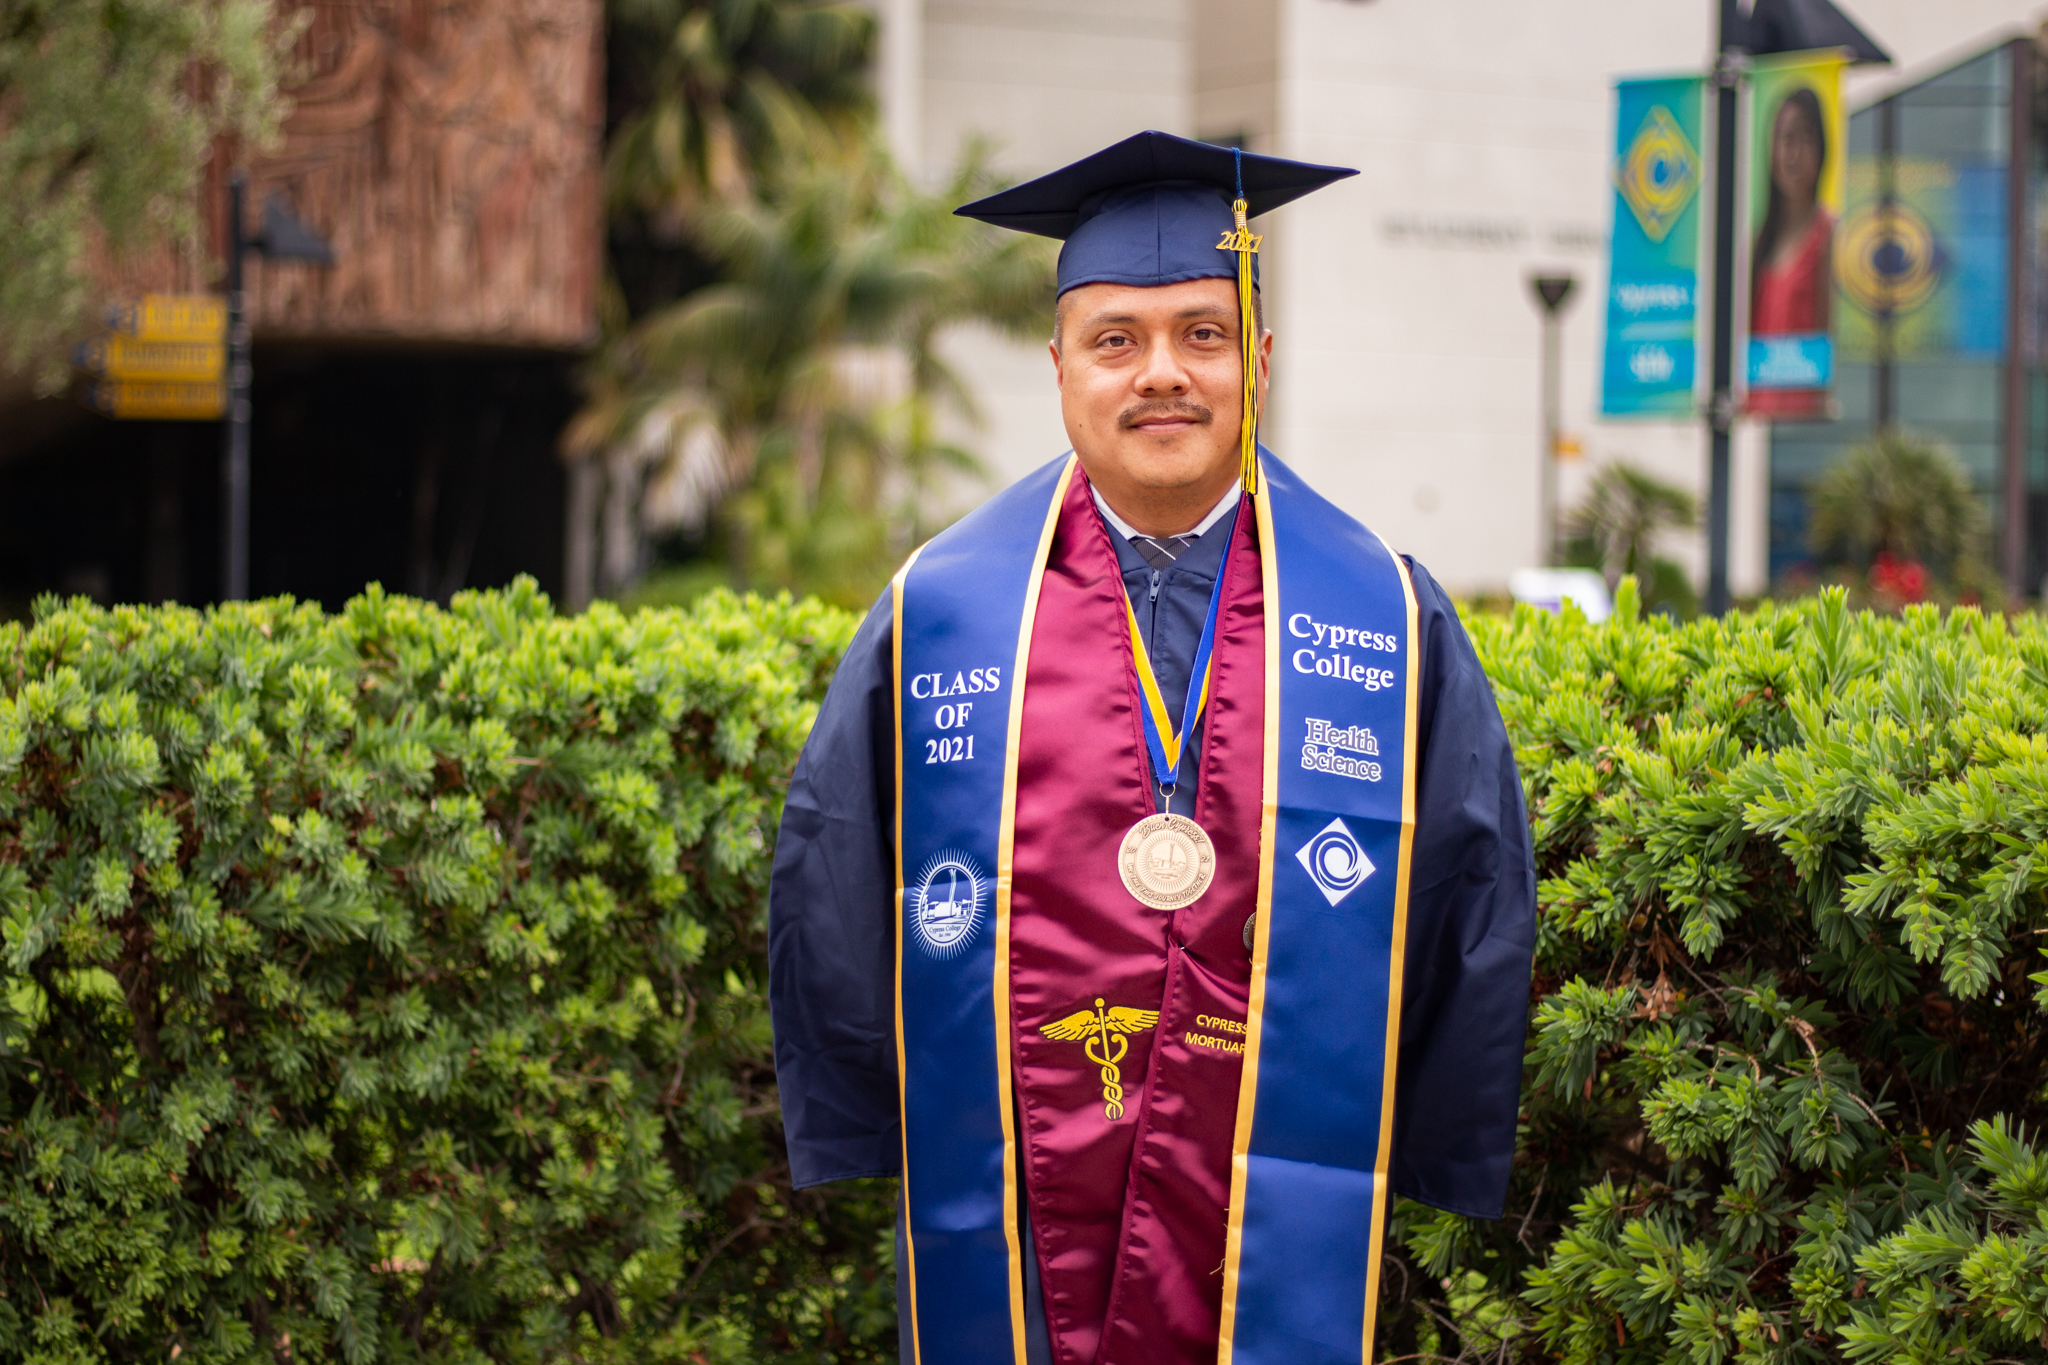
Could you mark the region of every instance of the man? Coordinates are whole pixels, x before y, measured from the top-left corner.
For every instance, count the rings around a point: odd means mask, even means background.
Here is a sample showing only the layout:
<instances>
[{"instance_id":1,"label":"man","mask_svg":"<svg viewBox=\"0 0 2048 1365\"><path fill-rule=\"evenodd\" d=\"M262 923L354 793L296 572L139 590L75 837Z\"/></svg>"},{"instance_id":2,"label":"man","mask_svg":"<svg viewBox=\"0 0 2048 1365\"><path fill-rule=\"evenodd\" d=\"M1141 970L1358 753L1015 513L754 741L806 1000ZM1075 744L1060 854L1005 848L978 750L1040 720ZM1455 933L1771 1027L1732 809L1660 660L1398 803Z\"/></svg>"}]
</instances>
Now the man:
<instances>
[{"instance_id":1,"label":"man","mask_svg":"<svg viewBox=\"0 0 2048 1365\"><path fill-rule=\"evenodd\" d=\"M1453 609L1429 576L1315 494L1254 442L1274 341L1258 324L1255 215L1350 174L1146 133L960 212L1064 239L1051 358L1073 452L1009 488L915 554L856 634L790 785L771 889L771 986L780 1088L795 1184L902 1174L898 1269L903 1359L928 1365L1355 1361L1368 1357L1389 1189L1465 1214L1498 1217L1512 1155L1533 932L1533 870L1521 789L1494 701Z\"/></svg>"}]
</instances>

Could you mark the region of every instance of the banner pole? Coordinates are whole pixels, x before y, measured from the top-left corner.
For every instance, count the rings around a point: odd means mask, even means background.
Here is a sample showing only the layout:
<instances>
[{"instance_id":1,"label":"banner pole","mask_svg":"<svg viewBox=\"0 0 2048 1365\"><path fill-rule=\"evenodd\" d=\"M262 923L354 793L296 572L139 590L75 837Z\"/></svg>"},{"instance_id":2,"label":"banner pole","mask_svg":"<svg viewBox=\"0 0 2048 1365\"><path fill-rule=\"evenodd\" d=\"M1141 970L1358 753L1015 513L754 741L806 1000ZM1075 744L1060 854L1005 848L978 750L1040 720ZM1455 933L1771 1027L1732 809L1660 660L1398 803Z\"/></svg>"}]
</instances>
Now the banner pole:
<instances>
[{"instance_id":1,"label":"banner pole","mask_svg":"<svg viewBox=\"0 0 2048 1365\"><path fill-rule=\"evenodd\" d=\"M2031 254L2027 231L2029 173L2032 161L2032 39L2016 38L2006 48L2011 65L2006 234L2007 270L2004 386L2002 567L2007 599L2017 607L2027 595L2028 447L2030 404L2030 371L2024 324L2024 304L2032 295L2026 284Z\"/></svg>"},{"instance_id":2,"label":"banner pole","mask_svg":"<svg viewBox=\"0 0 2048 1365\"><path fill-rule=\"evenodd\" d=\"M1718 57L1713 73L1716 103L1714 191L1714 242L1711 394L1707 414L1710 453L1707 519L1708 576L1705 609L1710 615L1723 615L1729 608L1730 437L1734 414L1732 386L1734 286L1737 93L1742 49L1729 41L1739 26L1738 0L1719 0Z\"/></svg>"},{"instance_id":3,"label":"banner pole","mask_svg":"<svg viewBox=\"0 0 2048 1365\"><path fill-rule=\"evenodd\" d=\"M248 597L250 365L250 334L244 289L244 257L247 247L244 225L246 179L238 168L228 175L226 240L227 356L227 399L222 472L221 578L220 601L240 601Z\"/></svg>"}]
</instances>

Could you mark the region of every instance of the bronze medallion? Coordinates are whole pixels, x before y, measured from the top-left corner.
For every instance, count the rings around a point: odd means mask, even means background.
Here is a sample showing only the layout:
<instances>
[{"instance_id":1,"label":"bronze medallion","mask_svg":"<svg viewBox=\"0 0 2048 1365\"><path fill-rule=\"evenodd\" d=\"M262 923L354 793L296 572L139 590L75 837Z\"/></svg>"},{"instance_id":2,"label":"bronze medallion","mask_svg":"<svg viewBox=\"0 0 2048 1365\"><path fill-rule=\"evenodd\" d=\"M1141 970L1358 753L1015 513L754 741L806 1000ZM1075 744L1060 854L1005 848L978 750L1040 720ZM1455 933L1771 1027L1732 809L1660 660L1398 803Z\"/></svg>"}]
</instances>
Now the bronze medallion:
<instances>
[{"instance_id":1,"label":"bronze medallion","mask_svg":"<svg viewBox=\"0 0 2048 1365\"><path fill-rule=\"evenodd\" d=\"M1120 847L1118 865L1122 880L1134 898L1153 909L1180 910L1203 896L1213 879L1215 867L1214 847L1205 831L1190 818L1173 814L1157 814L1141 820L1130 829Z\"/></svg>"}]
</instances>

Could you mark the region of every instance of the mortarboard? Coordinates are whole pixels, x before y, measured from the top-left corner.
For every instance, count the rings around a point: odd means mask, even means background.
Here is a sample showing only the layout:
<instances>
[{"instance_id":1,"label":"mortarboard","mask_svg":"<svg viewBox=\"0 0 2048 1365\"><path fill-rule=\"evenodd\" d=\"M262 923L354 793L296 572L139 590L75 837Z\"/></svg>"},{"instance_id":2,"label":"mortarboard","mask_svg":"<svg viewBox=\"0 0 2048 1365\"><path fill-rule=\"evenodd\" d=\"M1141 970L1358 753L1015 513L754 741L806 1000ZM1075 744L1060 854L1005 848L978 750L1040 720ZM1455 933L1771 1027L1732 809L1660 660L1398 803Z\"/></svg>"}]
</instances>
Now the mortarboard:
<instances>
[{"instance_id":1,"label":"mortarboard","mask_svg":"<svg viewBox=\"0 0 2048 1365\"><path fill-rule=\"evenodd\" d=\"M1219 237L1235 228L1231 202L1244 197L1248 217L1259 216L1357 172L1250 153L1153 131L1136 134L1065 167L957 209L955 213L1001 227L1063 240L1058 277L1058 292L1098 282L1151 286L1236 274L1230 252L1218 250Z\"/></svg>"},{"instance_id":2,"label":"mortarboard","mask_svg":"<svg viewBox=\"0 0 2048 1365\"><path fill-rule=\"evenodd\" d=\"M1279 158L1198 142L1154 130L1129 137L1063 168L957 209L955 213L1001 227L1061 239L1057 286L1059 295L1086 284L1105 283L1152 287L1208 278L1234 278L1238 281L1244 361L1244 393L1241 454L1247 491L1256 486L1256 428L1252 291L1256 288L1259 236L1250 232L1246 221L1358 172Z\"/></svg>"}]
</instances>

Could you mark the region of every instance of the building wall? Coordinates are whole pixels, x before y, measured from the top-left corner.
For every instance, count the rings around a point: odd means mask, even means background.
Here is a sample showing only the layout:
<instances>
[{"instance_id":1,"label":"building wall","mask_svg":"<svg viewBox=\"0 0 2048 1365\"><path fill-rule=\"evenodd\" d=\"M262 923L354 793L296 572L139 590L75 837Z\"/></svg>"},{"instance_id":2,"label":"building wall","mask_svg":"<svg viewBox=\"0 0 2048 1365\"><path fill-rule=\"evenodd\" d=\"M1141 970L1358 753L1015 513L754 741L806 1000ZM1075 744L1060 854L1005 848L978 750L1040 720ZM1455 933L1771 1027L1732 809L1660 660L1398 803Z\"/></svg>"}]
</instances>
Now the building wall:
<instances>
[{"instance_id":1,"label":"building wall","mask_svg":"<svg viewBox=\"0 0 2048 1365\"><path fill-rule=\"evenodd\" d=\"M1016 179L1030 178L1082 157L1119 137L1150 128L1192 136L1194 130L1192 5L1180 0L884 0L878 7L882 23L884 120L900 160L925 184L941 182L972 139L984 139L996 168ZM983 329L964 328L948 339L947 357L969 379L982 418L979 427L958 433L990 468L989 484L962 487L957 501L964 507L1067 449L1046 343L1013 341ZM892 19L921 25L914 43L887 32ZM898 73L912 64L923 74L914 92ZM919 102L914 114L902 109L909 97Z\"/></svg>"},{"instance_id":2,"label":"building wall","mask_svg":"<svg viewBox=\"0 0 2048 1365\"><path fill-rule=\"evenodd\" d=\"M272 193L335 248L334 266L247 259L253 330L250 586L255 596L286 592L336 608L367 581L445 601L456 591L533 575L551 592L562 588L564 470L554 443L577 404L573 353L593 341L602 246L598 180L602 118L601 0L309 0L280 8L312 11L289 68L291 110L274 147L222 147L201 183L202 245L98 264L92 283L102 297L221 289L227 163L249 169L247 228L257 230ZM65 397L42 398L0 384L0 620L47 590L113 600L208 602L220 590L219 423L109 421Z\"/></svg>"},{"instance_id":3,"label":"building wall","mask_svg":"<svg viewBox=\"0 0 2048 1365\"><path fill-rule=\"evenodd\" d=\"M603 130L601 0L310 0L311 20L292 57L299 78L284 88L292 106L275 147L236 149L214 158L200 186L210 249L192 257L168 249L100 270L99 289L116 298L153 290L218 290L225 251L225 163L247 167L247 229L260 229L265 198L279 194L299 219L331 242L337 259L331 268L248 258L247 286L258 337L318 340L378 340L579 348L594 340L602 244L598 184Z\"/></svg>"},{"instance_id":4,"label":"building wall","mask_svg":"<svg viewBox=\"0 0 2048 1365\"><path fill-rule=\"evenodd\" d=\"M273 334L375 336L574 346L592 341L601 246L597 186L602 127L601 12L598 0L319 0L298 54L311 77L289 92L295 104L280 148L252 162L251 204L279 190L335 245L337 264L327 272L288 266L252 270L256 326Z\"/></svg>"},{"instance_id":5,"label":"building wall","mask_svg":"<svg viewBox=\"0 0 2048 1365\"><path fill-rule=\"evenodd\" d=\"M1272 439L1319 488L1458 590L1502 587L1513 568L1539 562L1540 316L1527 280L1534 271L1565 271L1579 280L1563 319L1563 429L1580 440L1587 454L1564 472L1562 504L1569 506L1584 467L1621 457L1686 483L1698 449L1690 429L1639 425L1594 428L1591 418L1605 278L1611 74L1695 66L1709 45L1707 4L1502 5L1496 0L1380 0L1370 5L1288 0L1282 11L1281 155L1358 167L1362 173L1290 208L1274 270L1279 353ZM1599 23L1566 23L1560 9L1602 15Z\"/></svg>"},{"instance_id":6,"label":"building wall","mask_svg":"<svg viewBox=\"0 0 2048 1365\"><path fill-rule=\"evenodd\" d=\"M884 27L919 24L920 116L907 124L884 84L891 127L915 126L916 156L928 180L970 131L994 136L1005 170L1034 175L1147 126L1215 138L1243 136L1253 150L1358 167L1362 173L1266 221L1268 314L1278 336L1267 440L1323 490L1460 591L1500 590L1512 569L1536 561L1540 432L1540 323L1528 276L1563 268L1580 282L1564 319L1563 426L1584 453L1563 467L1561 503L1569 507L1600 462L1623 459L1705 494L1705 443L1698 423L1599 422L1597 357L1604 311L1613 77L1701 69L1712 51L1714 0L1188 0L1099 7L1063 0L881 0ZM954 351L977 385L989 423L976 441L1003 482L1064 447L1044 351L968 336ZM1850 89L1858 98L2004 29L2037 22L2043 6L2028 0L1844 0L1845 6L1898 59L1897 74L1854 72ZM1762 430L1740 423L1736 437L1731 578L1738 594L1767 586L1767 484ZM1684 534L1666 548L1703 578L1703 540Z\"/></svg>"},{"instance_id":7,"label":"building wall","mask_svg":"<svg viewBox=\"0 0 2048 1365\"><path fill-rule=\"evenodd\" d=\"M1102 146L1104 128L1133 131L1152 126L1188 132L1193 96L1190 6L1182 0L923 0L924 113L920 168L929 177L952 165L965 138L979 132L993 140L1001 164L1025 175L1049 170Z\"/></svg>"},{"instance_id":8,"label":"building wall","mask_svg":"<svg viewBox=\"0 0 2048 1365\"><path fill-rule=\"evenodd\" d=\"M1237 140L1248 150L1270 153L1278 125L1280 64L1278 42L1281 5L1247 5L1238 0L1193 0L1194 88L1196 135L1206 140L1224 141Z\"/></svg>"}]
</instances>

